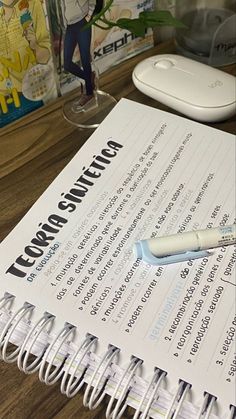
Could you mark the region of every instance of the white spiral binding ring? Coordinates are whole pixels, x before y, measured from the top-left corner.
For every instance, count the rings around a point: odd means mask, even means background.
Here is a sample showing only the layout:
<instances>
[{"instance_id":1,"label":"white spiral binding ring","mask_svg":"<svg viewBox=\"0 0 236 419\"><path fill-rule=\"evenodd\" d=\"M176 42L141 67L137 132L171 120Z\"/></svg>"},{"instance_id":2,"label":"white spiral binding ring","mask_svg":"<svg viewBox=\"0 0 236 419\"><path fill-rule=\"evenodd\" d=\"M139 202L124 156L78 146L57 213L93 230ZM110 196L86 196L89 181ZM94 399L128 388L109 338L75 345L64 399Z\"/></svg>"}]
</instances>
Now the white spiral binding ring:
<instances>
[{"instance_id":1,"label":"white spiral binding ring","mask_svg":"<svg viewBox=\"0 0 236 419\"><path fill-rule=\"evenodd\" d=\"M236 419L236 406L231 405L230 408L230 414L229 419Z\"/></svg>"},{"instance_id":2,"label":"white spiral binding ring","mask_svg":"<svg viewBox=\"0 0 236 419\"><path fill-rule=\"evenodd\" d=\"M84 394L83 403L85 407L89 407L90 411L91 410L95 409L101 402L107 393L106 392L106 385L110 377L109 374L109 370L114 359L119 353L121 350L111 345L106 352L100 361L95 369L87 386Z\"/></svg>"},{"instance_id":3,"label":"white spiral binding ring","mask_svg":"<svg viewBox=\"0 0 236 419\"><path fill-rule=\"evenodd\" d=\"M133 417L133 419L137 419L141 418L144 419L148 419L149 417L149 413L150 409L153 404L157 399L157 395L160 385L162 381L166 375L166 372L163 371L157 368L152 376L150 381L145 392L142 397L139 404Z\"/></svg>"},{"instance_id":4,"label":"white spiral binding ring","mask_svg":"<svg viewBox=\"0 0 236 419\"><path fill-rule=\"evenodd\" d=\"M86 356L90 350L91 346L97 342L97 338L91 335L87 335L77 350L72 357L66 369L62 378L61 385L61 393L65 395L70 398L76 395L84 383L84 377L85 373L89 366L89 361L82 367L82 363ZM77 360L79 356L79 360ZM79 370L79 375L78 373Z\"/></svg>"},{"instance_id":5,"label":"white spiral binding ring","mask_svg":"<svg viewBox=\"0 0 236 419\"><path fill-rule=\"evenodd\" d=\"M127 367L124 371L120 379L117 384L108 404L106 412L106 419L117 419L121 418L127 406L126 400L131 387L131 383L133 379L138 368L142 365L143 361L135 357L133 357ZM118 398L116 402L113 410L112 410L117 394Z\"/></svg>"},{"instance_id":6,"label":"white spiral binding ring","mask_svg":"<svg viewBox=\"0 0 236 419\"><path fill-rule=\"evenodd\" d=\"M17 361L18 368L26 374L31 374L38 370L42 361L42 357L48 345L49 334L54 321L55 317L48 313L44 313L44 314L29 332L26 337L22 345L18 356ZM39 351L38 355L28 366L28 360L31 355L35 353L34 347L37 343L38 349L37 347L37 352ZM39 347L39 341L42 333L46 334L47 338L44 337L44 341ZM46 331L47 326L48 330ZM41 346L41 350L39 350Z\"/></svg>"},{"instance_id":7,"label":"white spiral binding ring","mask_svg":"<svg viewBox=\"0 0 236 419\"><path fill-rule=\"evenodd\" d=\"M68 354L68 345L69 347L68 339L71 334L73 339L75 332L76 328L70 324L66 324L57 334L47 349L43 357L42 361L40 365L39 374L39 380L43 382L47 385L51 385L58 381L64 372L62 368ZM61 350L62 354L61 359L57 360L56 358L61 356L60 352ZM44 369L46 365L46 370Z\"/></svg>"},{"instance_id":8,"label":"white spiral binding ring","mask_svg":"<svg viewBox=\"0 0 236 419\"><path fill-rule=\"evenodd\" d=\"M205 392L203 402L198 414L197 419L209 419L211 413L216 400L216 397L210 394L206 393Z\"/></svg>"},{"instance_id":9,"label":"white spiral binding ring","mask_svg":"<svg viewBox=\"0 0 236 419\"><path fill-rule=\"evenodd\" d=\"M180 380L178 388L172 400L169 408L165 415L165 419L176 419L178 416L183 404L187 394L189 391L191 387L191 385L182 380Z\"/></svg>"},{"instance_id":10,"label":"white spiral binding ring","mask_svg":"<svg viewBox=\"0 0 236 419\"><path fill-rule=\"evenodd\" d=\"M1 333L0 338L0 357L7 363L11 363L15 362L18 356L20 349L20 345L14 350L8 352L8 346L10 342L15 341L12 339L14 332L19 332L20 329L21 334L25 336L30 328L30 324L29 319L25 322L27 315L31 315L35 307L28 303L26 303L13 314L7 322ZM19 327L21 323L22 327L22 331Z\"/></svg>"},{"instance_id":11,"label":"white spiral binding ring","mask_svg":"<svg viewBox=\"0 0 236 419\"><path fill-rule=\"evenodd\" d=\"M12 295L8 293L4 293L6 294L1 298L0 299L0 310L8 304L12 304L13 301L15 297Z\"/></svg>"},{"instance_id":12,"label":"white spiral binding ring","mask_svg":"<svg viewBox=\"0 0 236 419\"><path fill-rule=\"evenodd\" d=\"M58 333L49 346L49 334L55 318L50 313L45 313L31 329L30 317L35 307L27 302L12 315L10 308L15 298L13 295L6 293L0 300L0 316L7 320L0 334L0 356L6 363L12 363L17 360L18 368L29 375L39 369L39 379L49 385L53 384L63 375L61 386L61 392L72 398L80 389L85 382L84 376L90 365L88 360L83 366L83 361L93 345L97 342L97 338L88 334L70 360L64 371L63 367L69 352L69 336L73 339L76 328L68 323ZM95 369L87 385L84 395L84 405L93 410L99 405L107 393L106 386L110 378L110 370L114 359L121 350L111 345ZM131 383L143 361L137 358L133 357L118 382L110 399L106 412L106 419L120 419L127 406L126 400L129 392L132 387ZM153 404L157 399L157 395L161 382L167 373L156 369L137 408L133 419L148 419L149 412ZM190 384L180 380L178 388L165 415L165 419L177 419L190 388ZM196 419L209 419L216 400L215 396L205 393L203 402ZM230 406L229 419L236 419L236 406ZM16 349L9 350L8 345L17 341L22 340ZM35 359L28 365L29 358L34 352L38 352ZM45 334L47 338L40 341L41 334Z\"/></svg>"},{"instance_id":13,"label":"white spiral binding ring","mask_svg":"<svg viewBox=\"0 0 236 419\"><path fill-rule=\"evenodd\" d=\"M1 298L0 299L0 333L1 333L9 319L11 318L12 314L10 310L10 309L15 297L14 296L7 293L5 293L5 295ZM1 352L0 354L0 360L1 358ZM0 346L1 348L1 344Z\"/></svg>"}]
</instances>

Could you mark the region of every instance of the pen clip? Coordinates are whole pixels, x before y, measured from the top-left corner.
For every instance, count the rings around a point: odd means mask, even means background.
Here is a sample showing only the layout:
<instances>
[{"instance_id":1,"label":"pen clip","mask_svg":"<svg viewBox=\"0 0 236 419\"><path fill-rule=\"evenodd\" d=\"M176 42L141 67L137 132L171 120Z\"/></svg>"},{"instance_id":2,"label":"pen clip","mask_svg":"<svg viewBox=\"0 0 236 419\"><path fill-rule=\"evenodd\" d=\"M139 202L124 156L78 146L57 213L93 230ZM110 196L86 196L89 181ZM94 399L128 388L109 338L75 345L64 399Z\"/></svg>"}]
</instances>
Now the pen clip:
<instances>
[{"instance_id":1,"label":"pen clip","mask_svg":"<svg viewBox=\"0 0 236 419\"><path fill-rule=\"evenodd\" d=\"M206 257L207 257L211 254L207 251L186 251L188 252L162 257L157 257L152 254L149 249L146 240L142 240L135 244L137 245L138 243L139 249L139 254L143 256L139 257L147 263L153 265L164 265L181 262Z\"/></svg>"}]
</instances>

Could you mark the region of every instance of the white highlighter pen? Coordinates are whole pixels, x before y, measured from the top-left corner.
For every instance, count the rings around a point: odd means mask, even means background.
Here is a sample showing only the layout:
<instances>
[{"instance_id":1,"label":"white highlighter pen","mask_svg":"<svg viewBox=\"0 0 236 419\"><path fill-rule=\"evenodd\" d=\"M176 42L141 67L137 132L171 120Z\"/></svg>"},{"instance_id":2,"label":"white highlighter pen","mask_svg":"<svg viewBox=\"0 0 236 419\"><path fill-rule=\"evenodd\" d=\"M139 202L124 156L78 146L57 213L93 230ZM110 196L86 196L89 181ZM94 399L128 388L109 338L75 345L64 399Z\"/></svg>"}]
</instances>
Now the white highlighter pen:
<instances>
[{"instance_id":1,"label":"white highlighter pen","mask_svg":"<svg viewBox=\"0 0 236 419\"><path fill-rule=\"evenodd\" d=\"M134 253L137 258L145 261L150 264L161 265L209 256L209 252L205 250L218 247L231 245L236 243L236 226L234 223L233 225L196 231L187 232L166 236L154 238L147 240L142 240L136 243L134 247Z\"/></svg>"}]
</instances>

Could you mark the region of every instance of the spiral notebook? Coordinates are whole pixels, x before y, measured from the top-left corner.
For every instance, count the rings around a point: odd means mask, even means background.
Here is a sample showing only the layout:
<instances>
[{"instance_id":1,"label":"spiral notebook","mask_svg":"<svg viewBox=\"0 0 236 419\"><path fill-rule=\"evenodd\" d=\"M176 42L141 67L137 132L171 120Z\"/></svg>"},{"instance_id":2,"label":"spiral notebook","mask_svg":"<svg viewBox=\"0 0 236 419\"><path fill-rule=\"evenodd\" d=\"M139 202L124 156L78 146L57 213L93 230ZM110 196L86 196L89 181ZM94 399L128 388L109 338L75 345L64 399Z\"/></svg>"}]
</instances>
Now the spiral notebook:
<instances>
[{"instance_id":1,"label":"spiral notebook","mask_svg":"<svg viewBox=\"0 0 236 419\"><path fill-rule=\"evenodd\" d=\"M235 378L236 370L235 347L235 246L215 248L208 257L162 266L151 266L133 256L133 243L140 239L235 223L235 140L232 135L171 114L124 99L119 103L81 149L3 242L0 249L0 354L3 362L17 362L19 369L28 374L38 371L40 380L50 385L60 381L62 393L71 397L83 391L85 406L94 410L106 397L107 403L106 417L115 419L124 417L127 405L134 407L134 418L235 419Z\"/></svg>"}]
</instances>

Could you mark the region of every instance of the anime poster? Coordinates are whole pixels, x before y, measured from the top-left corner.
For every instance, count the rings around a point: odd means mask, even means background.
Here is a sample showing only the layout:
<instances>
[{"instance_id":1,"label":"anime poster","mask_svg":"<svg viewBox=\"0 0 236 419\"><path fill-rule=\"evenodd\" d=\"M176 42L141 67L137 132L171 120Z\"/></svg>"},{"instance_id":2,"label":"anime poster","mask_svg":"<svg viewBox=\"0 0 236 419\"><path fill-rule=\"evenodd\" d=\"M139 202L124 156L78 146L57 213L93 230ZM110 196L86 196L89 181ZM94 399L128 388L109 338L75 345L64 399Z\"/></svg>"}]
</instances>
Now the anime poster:
<instances>
[{"instance_id":1,"label":"anime poster","mask_svg":"<svg viewBox=\"0 0 236 419\"><path fill-rule=\"evenodd\" d=\"M46 8L44 0L0 0L0 128L11 122L40 107L57 96L57 89L54 74L54 70L51 49L50 33L48 25Z\"/></svg>"},{"instance_id":2,"label":"anime poster","mask_svg":"<svg viewBox=\"0 0 236 419\"><path fill-rule=\"evenodd\" d=\"M99 7L106 2L82 0L50 0L48 8L54 52L55 64L57 69L61 94L63 94L78 87L83 89L84 80L75 75L76 71L69 67L67 60L69 55L71 59L71 51L68 51L72 44L67 42L68 30L77 23L80 13L85 14L84 18L88 21L90 16L94 14L94 7ZM153 34L151 29L144 38L138 38L126 30L122 30L116 27L109 30L103 30L94 26L93 25L91 33L90 56L92 67L96 73L100 74L108 69L112 66L144 50L153 46ZM153 10L153 0L136 1L134 0L114 0L113 4L107 12L107 19L115 21L121 17L136 18L142 10ZM81 68L81 55L79 45L73 49L73 63Z\"/></svg>"}]
</instances>

